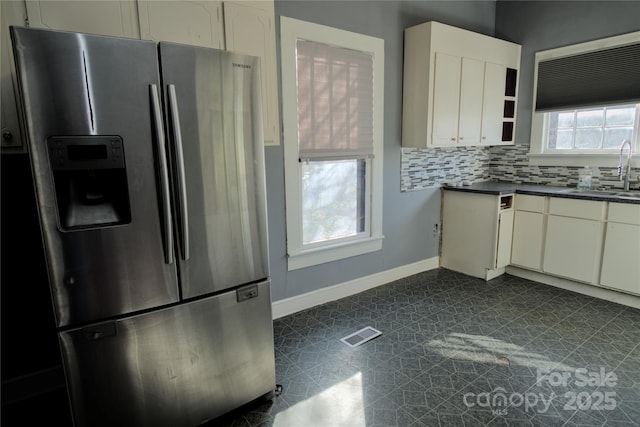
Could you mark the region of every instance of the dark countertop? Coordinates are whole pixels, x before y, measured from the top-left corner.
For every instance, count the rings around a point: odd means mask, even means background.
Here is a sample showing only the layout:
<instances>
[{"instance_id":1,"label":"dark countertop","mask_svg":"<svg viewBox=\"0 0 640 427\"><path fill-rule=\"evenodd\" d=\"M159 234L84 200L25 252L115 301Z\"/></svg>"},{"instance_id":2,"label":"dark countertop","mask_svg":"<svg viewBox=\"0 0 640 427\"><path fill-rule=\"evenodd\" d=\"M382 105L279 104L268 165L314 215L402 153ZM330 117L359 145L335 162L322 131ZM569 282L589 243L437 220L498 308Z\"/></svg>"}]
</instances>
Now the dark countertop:
<instances>
[{"instance_id":1,"label":"dark countertop","mask_svg":"<svg viewBox=\"0 0 640 427\"><path fill-rule=\"evenodd\" d=\"M626 195L615 194L624 192L616 190L610 191L586 190L579 190L569 187L563 187L529 184L517 184L506 182L494 182L488 181L475 183L469 186L442 186L442 190L480 193L485 194L501 195L510 194L523 194L589 200L615 202L636 204L640 204L640 197L634 197L630 194ZM630 193L639 193L637 190Z\"/></svg>"}]
</instances>

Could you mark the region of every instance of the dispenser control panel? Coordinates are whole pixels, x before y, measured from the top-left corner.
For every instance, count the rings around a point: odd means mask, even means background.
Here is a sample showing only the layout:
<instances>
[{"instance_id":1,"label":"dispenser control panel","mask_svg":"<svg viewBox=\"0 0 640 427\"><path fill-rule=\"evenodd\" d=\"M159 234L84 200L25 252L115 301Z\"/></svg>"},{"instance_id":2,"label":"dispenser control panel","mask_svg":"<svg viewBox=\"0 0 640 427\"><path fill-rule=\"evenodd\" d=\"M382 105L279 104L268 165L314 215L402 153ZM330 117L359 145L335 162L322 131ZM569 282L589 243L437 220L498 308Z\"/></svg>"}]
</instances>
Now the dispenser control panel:
<instances>
[{"instance_id":1,"label":"dispenser control panel","mask_svg":"<svg viewBox=\"0 0 640 427\"><path fill-rule=\"evenodd\" d=\"M116 169L125 167L122 137L116 136L102 136L54 136L47 139L50 162L53 170L104 169Z\"/></svg>"}]
</instances>

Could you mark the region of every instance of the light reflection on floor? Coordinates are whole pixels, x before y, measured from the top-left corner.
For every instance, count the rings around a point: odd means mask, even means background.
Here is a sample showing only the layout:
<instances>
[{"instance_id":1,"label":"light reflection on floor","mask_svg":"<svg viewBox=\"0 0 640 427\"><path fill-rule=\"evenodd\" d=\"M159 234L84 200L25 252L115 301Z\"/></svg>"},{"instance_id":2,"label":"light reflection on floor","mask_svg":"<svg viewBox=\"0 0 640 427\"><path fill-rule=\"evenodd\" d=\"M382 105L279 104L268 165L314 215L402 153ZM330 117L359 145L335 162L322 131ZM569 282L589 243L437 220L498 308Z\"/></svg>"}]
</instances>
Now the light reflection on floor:
<instances>
[{"instance_id":1,"label":"light reflection on floor","mask_svg":"<svg viewBox=\"0 0 640 427\"><path fill-rule=\"evenodd\" d=\"M276 414L273 427L295 427L299 426L312 427L324 427L328 426L339 427L366 427L362 383L362 373L358 373L328 388L323 391Z\"/></svg>"},{"instance_id":2,"label":"light reflection on floor","mask_svg":"<svg viewBox=\"0 0 640 427\"><path fill-rule=\"evenodd\" d=\"M509 355L508 359L510 364L545 370L553 369L557 370L572 371L576 369L569 366L553 360L542 354L527 350L523 347L494 338L486 336L457 333L452 333L443 339L434 339L425 344L427 348L448 358L484 363L496 363L497 359L505 355Z\"/></svg>"}]
</instances>

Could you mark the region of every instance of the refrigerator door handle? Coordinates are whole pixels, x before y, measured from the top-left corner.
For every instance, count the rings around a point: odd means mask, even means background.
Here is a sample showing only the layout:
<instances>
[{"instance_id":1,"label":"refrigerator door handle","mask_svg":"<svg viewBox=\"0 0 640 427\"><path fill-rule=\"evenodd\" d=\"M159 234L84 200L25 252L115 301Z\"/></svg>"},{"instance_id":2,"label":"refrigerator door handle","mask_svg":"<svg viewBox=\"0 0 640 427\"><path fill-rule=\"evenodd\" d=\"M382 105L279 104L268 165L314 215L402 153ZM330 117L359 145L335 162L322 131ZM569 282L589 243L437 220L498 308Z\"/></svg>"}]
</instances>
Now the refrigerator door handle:
<instances>
[{"instance_id":1,"label":"refrigerator door handle","mask_svg":"<svg viewBox=\"0 0 640 427\"><path fill-rule=\"evenodd\" d=\"M168 88L168 95L169 107L174 139L176 160L178 172L177 176L178 184L179 201L182 242L181 248L182 250L182 260L189 260L189 237L188 216L187 197L185 173L184 160L180 124L175 85L169 83Z\"/></svg>"},{"instance_id":2,"label":"refrigerator door handle","mask_svg":"<svg viewBox=\"0 0 640 427\"><path fill-rule=\"evenodd\" d=\"M157 85L152 83L149 88L152 102L155 129L160 167L161 190L163 215L163 228L165 239L164 256L165 254L165 263L169 264L173 263L173 240L169 182L168 169L165 148L165 137Z\"/></svg>"}]
</instances>

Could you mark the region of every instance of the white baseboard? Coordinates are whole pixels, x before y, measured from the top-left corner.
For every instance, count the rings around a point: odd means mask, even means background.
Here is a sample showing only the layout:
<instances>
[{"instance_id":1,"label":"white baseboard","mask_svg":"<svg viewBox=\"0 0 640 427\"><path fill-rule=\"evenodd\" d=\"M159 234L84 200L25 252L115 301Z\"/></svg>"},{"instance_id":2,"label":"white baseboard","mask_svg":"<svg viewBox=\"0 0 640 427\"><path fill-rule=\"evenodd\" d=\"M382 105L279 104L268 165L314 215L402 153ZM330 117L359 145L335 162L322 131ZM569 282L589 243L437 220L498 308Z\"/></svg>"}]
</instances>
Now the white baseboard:
<instances>
[{"instance_id":1,"label":"white baseboard","mask_svg":"<svg viewBox=\"0 0 640 427\"><path fill-rule=\"evenodd\" d=\"M505 272L505 268L497 268L499 269L489 270L484 270L486 271L485 276L485 280L489 281L504 274Z\"/></svg>"},{"instance_id":2,"label":"white baseboard","mask_svg":"<svg viewBox=\"0 0 640 427\"><path fill-rule=\"evenodd\" d=\"M640 297L595 286L557 277L534 271L518 268L519 267L508 266L505 273L515 276L527 279L571 291L635 308L640 308Z\"/></svg>"},{"instance_id":3,"label":"white baseboard","mask_svg":"<svg viewBox=\"0 0 640 427\"><path fill-rule=\"evenodd\" d=\"M273 318L275 319L328 302L342 298L406 277L425 271L435 269L439 267L439 257L435 257L417 262L339 284L320 289L300 295L273 302L272 307Z\"/></svg>"}]
</instances>

